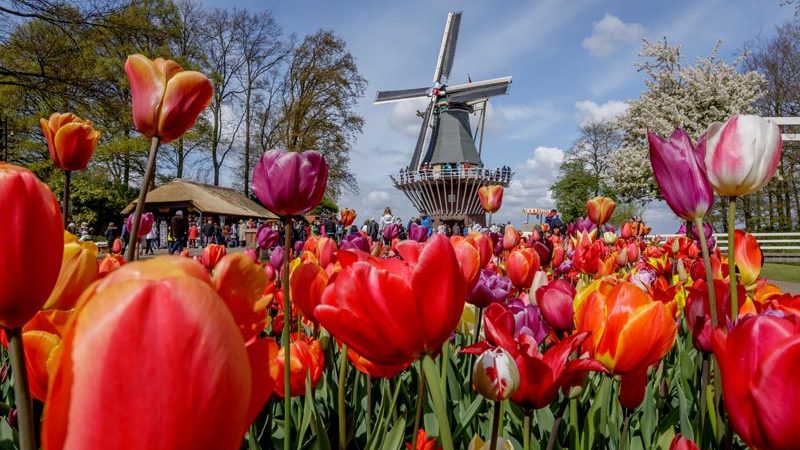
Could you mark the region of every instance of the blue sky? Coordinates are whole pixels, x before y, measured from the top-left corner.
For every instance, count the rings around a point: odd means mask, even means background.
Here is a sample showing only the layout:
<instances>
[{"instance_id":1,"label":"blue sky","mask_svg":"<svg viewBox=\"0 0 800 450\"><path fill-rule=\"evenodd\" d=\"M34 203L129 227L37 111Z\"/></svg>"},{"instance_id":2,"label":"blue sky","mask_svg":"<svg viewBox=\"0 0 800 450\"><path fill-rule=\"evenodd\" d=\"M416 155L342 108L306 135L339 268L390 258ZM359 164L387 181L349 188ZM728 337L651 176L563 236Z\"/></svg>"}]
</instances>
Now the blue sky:
<instances>
[{"instance_id":1,"label":"blue sky","mask_svg":"<svg viewBox=\"0 0 800 450\"><path fill-rule=\"evenodd\" d=\"M367 123L351 152L351 166L359 182L360 193L344 195L339 206L356 208L360 220L378 216L386 205L404 220L415 214L408 200L391 186L388 175L409 163L420 121L413 112L424 107L411 102L372 106L375 91L430 86L447 12L464 11L450 83L466 82L468 74L474 81L508 75L514 76L510 94L490 100L483 156L487 166L509 165L516 170L515 180L506 192L504 204L496 220L523 222L522 207L552 207L547 190L555 175L564 152L577 137L579 124L588 118L612 117L624 110L624 100L637 97L644 88L643 78L634 68L643 38L655 40L666 36L671 44L681 44L685 63L708 54L718 41L723 41L718 56L731 62L749 40L773 35L775 26L792 19L794 9L780 6L780 0L611 1L591 0L493 1L384 1L302 0L285 1L237 0L235 7L271 11L286 33L307 34L321 28L330 28L346 41L369 85L358 109ZM662 204L649 207L646 216L656 232L673 232L676 221ZM204 0L210 6L229 7L232 2Z\"/></svg>"}]
</instances>

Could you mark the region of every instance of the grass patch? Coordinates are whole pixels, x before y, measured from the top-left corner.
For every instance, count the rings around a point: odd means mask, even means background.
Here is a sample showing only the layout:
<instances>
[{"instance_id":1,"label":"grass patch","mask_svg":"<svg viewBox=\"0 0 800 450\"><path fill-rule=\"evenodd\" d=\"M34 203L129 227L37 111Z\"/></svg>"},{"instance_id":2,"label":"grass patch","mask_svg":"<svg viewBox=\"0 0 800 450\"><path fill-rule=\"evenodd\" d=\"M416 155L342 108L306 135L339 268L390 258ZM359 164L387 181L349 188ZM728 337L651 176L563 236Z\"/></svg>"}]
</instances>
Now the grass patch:
<instances>
[{"instance_id":1,"label":"grass patch","mask_svg":"<svg viewBox=\"0 0 800 450\"><path fill-rule=\"evenodd\" d=\"M800 265L796 264L778 263L765 263L762 268L761 275L769 279L783 281L800 283Z\"/></svg>"}]
</instances>

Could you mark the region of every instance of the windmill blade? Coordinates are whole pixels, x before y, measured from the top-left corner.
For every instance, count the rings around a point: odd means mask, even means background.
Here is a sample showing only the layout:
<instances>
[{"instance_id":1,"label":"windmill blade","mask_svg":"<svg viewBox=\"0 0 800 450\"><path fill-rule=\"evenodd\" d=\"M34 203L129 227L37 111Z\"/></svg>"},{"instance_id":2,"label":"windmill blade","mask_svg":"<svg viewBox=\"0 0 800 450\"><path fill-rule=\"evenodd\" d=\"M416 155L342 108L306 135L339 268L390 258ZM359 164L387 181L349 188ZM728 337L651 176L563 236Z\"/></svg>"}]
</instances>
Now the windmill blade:
<instances>
[{"instance_id":1,"label":"windmill blade","mask_svg":"<svg viewBox=\"0 0 800 450\"><path fill-rule=\"evenodd\" d=\"M378 104L394 102L424 97L427 97L429 92L430 88L413 88L415 89L410 89L386 91L378 91L373 104Z\"/></svg>"},{"instance_id":2,"label":"windmill blade","mask_svg":"<svg viewBox=\"0 0 800 450\"><path fill-rule=\"evenodd\" d=\"M459 31L462 12L449 12L446 24L434 75L433 80L434 83L441 83L449 78L453 63Z\"/></svg>"},{"instance_id":3,"label":"windmill blade","mask_svg":"<svg viewBox=\"0 0 800 450\"><path fill-rule=\"evenodd\" d=\"M420 161L421 154L428 128L434 102L432 101L428 106L424 115L420 131L414 152L409 166L412 171L418 170Z\"/></svg>"},{"instance_id":4,"label":"windmill blade","mask_svg":"<svg viewBox=\"0 0 800 450\"><path fill-rule=\"evenodd\" d=\"M453 103L466 103L480 98L497 96L507 94L511 83L511 77L504 77L495 79L446 87L447 101Z\"/></svg>"}]
</instances>

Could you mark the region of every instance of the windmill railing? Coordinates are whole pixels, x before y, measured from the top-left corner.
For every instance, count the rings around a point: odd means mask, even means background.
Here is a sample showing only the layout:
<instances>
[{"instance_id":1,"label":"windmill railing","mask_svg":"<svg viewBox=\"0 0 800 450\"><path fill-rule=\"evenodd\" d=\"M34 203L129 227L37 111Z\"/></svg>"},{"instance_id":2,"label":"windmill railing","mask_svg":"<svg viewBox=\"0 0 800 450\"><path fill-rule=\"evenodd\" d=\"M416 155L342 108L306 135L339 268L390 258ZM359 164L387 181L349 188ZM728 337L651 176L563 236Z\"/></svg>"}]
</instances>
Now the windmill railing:
<instances>
[{"instance_id":1,"label":"windmill railing","mask_svg":"<svg viewBox=\"0 0 800 450\"><path fill-rule=\"evenodd\" d=\"M404 185L421 181L434 180L467 179L480 179L489 182L495 182L504 186L509 184L514 174L510 169L492 169L481 167L471 167L467 168L463 167L435 167L413 171L403 171L389 175L395 185Z\"/></svg>"}]
</instances>

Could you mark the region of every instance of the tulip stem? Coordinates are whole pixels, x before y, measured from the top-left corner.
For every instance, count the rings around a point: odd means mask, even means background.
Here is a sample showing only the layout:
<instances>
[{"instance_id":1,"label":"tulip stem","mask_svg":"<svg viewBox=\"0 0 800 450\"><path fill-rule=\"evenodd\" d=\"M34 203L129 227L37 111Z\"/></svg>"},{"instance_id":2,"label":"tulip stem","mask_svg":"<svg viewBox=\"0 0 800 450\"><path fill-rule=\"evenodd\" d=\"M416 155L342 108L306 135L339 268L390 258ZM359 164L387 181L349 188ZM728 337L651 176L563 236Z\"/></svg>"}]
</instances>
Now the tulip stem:
<instances>
[{"instance_id":1,"label":"tulip stem","mask_svg":"<svg viewBox=\"0 0 800 450\"><path fill-rule=\"evenodd\" d=\"M291 398L290 373L291 359L290 344L291 312L291 302L289 288L289 262L291 258L291 244L292 218L285 215L284 220L285 239L284 246L284 257L282 273L283 277L282 284L284 307L283 313L284 317L281 344L284 350L284 450L291 450Z\"/></svg>"},{"instance_id":2,"label":"tulip stem","mask_svg":"<svg viewBox=\"0 0 800 450\"><path fill-rule=\"evenodd\" d=\"M703 448L704 436L706 420L706 415L707 389L709 378L709 355L704 353L703 357L701 377L701 393L699 407L700 411L699 426L699 431L697 443L700 448Z\"/></svg>"},{"instance_id":3,"label":"tulip stem","mask_svg":"<svg viewBox=\"0 0 800 450\"><path fill-rule=\"evenodd\" d=\"M159 136L153 136L151 140L151 145L145 170L135 210L129 237L128 247L126 251L126 261L130 262L134 260L136 252L136 243L138 240L138 232L140 225L140 220L143 213L148 189L152 180L156 162L156 157L160 142ZM183 236L173 236L174 239L181 239Z\"/></svg>"},{"instance_id":4,"label":"tulip stem","mask_svg":"<svg viewBox=\"0 0 800 450\"><path fill-rule=\"evenodd\" d=\"M34 450L36 447L36 441L33 412L28 380L27 370L25 362L24 351L22 340L22 330L18 326L17 328L5 329L8 340L11 367L13 372L13 383L18 424L20 450Z\"/></svg>"},{"instance_id":5,"label":"tulip stem","mask_svg":"<svg viewBox=\"0 0 800 450\"><path fill-rule=\"evenodd\" d=\"M71 170L64 170L64 185L62 199L62 217L63 225L64 229L67 229L68 221L70 192L71 174ZM109 247L111 244L109 242Z\"/></svg>"},{"instance_id":6,"label":"tulip stem","mask_svg":"<svg viewBox=\"0 0 800 450\"><path fill-rule=\"evenodd\" d=\"M688 239L692 240L694 239L693 234L694 234L692 228L692 221L690 220L686 220L685 223L686 230L685 235ZM698 225L698 230L703 232L702 234L704 234L704 230L703 231L702 225Z\"/></svg>"},{"instance_id":7,"label":"tulip stem","mask_svg":"<svg viewBox=\"0 0 800 450\"><path fill-rule=\"evenodd\" d=\"M617 448L621 450L627 450L629 446L628 443L628 438L630 422L630 414L627 408L623 408L623 412L624 418L623 424L620 436L620 440L619 444Z\"/></svg>"},{"instance_id":8,"label":"tulip stem","mask_svg":"<svg viewBox=\"0 0 800 450\"><path fill-rule=\"evenodd\" d=\"M347 444L346 415L345 394L346 388L347 354L348 350L346 344L342 344L341 357L338 381L338 415L339 447L340 450L346 450Z\"/></svg>"},{"instance_id":9,"label":"tulip stem","mask_svg":"<svg viewBox=\"0 0 800 450\"><path fill-rule=\"evenodd\" d=\"M367 403L366 408L366 432L367 442L371 441L372 432L371 426L372 406L372 384L371 375L365 375L366 399Z\"/></svg>"},{"instance_id":10,"label":"tulip stem","mask_svg":"<svg viewBox=\"0 0 800 450\"><path fill-rule=\"evenodd\" d=\"M499 427L501 408L501 401L497 400L494 403L494 411L490 439L490 443L489 450L496 450L497 446L497 442Z\"/></svg>"},{"instance_id":11,"label":"tulip stem","mask_svg":"<svg viewBox=\"0 0 800 450\"><path fill-rule=\"evenodd\" d=\"M707 288L709 297L709 305L712 330L716 328L718 323L717 312L717 305L715 293L713 269L711 263L709 251L702 218L694 219L698 229L698 235L705 268Z\"/></svg>"},{"instance_id":12,"label":"tulip stem","mask_svg":"<svg viewBox=\"0 0 800 450\"><path fill-rule=\"evenodd\" d=\"M525 412L523 426L523 450L530 450L531 423L533 411L532 409L527 409ZM549 440L548 443L548 448L552 448L549 445Z\"/></svg>"},{"instance_id":13,"label":"tulip stem","mask_svg":"<svg viewBox=\"0 0 800 450\"><path fill-rule=\"evenodd\" d=\"M481 307L476 306L477 311L477 315L475 329L474 339L473 344L477 343L479 341L480 337L480 333L482 318L482 314L483 308Z\"/></svg>"},{"instance_id":14,"label":"tulip stem","mask_svg":"<svg viewBox=\"0 0 800 450\"><path fill-rule=\"evenodd\" d=\"M738 285L736 273L735 256L735 218L737 197L729 197L729 202L727 222L728 232L728 263L730 286L731 312L731 323L735 323L738 316Z\"/></svg>"},{"instance_id":15,"label":"tulip stem","mask_svg":"<svg viewBox=\"0 0 800 450\"><path fill-rule=\"evenodd\" d=\"M411 448L416 449L417 436L420 426L422 414L423 402L425 394L425 386L426 382L425 375L422 364L422 361L419 361L419 370L418 391L414 427L412 437L412 443Z\"/></svg>"},{"instance_id":16,"label":"tulip stem","mask_svg":"<svg viewBox=\"0 0 800 450\"><path fill-rule=\"evenodd\" d=\"M555 448L555 444L557 440L559 426L563 418L564 413L569 402L569 399L564 399L561 404L556 414L555 420L552 427L548 441L547 445L546 450L552 450Z\"/></svg>"}]
</instances>

